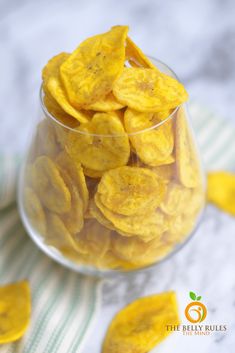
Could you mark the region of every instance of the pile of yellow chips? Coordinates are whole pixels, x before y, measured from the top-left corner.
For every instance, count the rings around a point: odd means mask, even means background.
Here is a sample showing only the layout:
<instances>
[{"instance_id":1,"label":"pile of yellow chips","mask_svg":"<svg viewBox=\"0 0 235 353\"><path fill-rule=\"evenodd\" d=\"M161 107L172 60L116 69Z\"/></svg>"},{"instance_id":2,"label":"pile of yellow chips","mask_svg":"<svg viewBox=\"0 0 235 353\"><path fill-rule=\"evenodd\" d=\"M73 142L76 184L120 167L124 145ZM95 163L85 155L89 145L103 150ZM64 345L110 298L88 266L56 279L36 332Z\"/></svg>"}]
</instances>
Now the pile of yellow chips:
<instances>
[{"instance_id":1,"label":"pile of yellow chips","mask_svg":"<svg viewBox=\"0 0 235 353\"><path fill-rule=\"evenodd\" d=\"M199 162L187 121L186 111L182 104L189 98L183 85L173 78L161 72L127 36L128 26L114 26L110 31L87 39L79 45L72 54L62 53L52 58L43 69L43 101L45 113L44 119L39 123L28 161L25 180L25 209L33 227L44 237L47 244L56 248L74 261L93 265L100 268L123 269L139 268L158 261L172 251L194 228L204 202L204 195Z\"/></svg>"}]
</instances>

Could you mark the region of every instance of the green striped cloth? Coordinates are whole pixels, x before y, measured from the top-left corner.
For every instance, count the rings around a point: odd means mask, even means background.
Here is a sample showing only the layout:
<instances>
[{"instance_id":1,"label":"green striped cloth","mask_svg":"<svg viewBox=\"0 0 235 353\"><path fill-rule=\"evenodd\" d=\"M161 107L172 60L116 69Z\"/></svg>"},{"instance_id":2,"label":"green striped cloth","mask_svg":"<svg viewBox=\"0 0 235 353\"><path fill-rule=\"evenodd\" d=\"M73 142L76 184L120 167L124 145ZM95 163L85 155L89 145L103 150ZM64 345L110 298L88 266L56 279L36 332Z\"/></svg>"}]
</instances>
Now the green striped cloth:
<instances>
[{"instance_id":1,"label":"green striped cloth","mask_svg":"<svg viewBox=\"0 0 235 353\"><path fill-rule=\"evenodd\" d=\"M80 352L96 318L100 303L101 282L96 279L74 273L54 262L39 250L26 233L20 221L16 205L14 201L18 159L7 155L7 158L1 158L0 175L0 285L25 279L29 279L32 295L32 310L31 323L27 332L22 339L12 344L0 345L0 353L63 353L67 352L71 353Z\"/></svg>"},{"instance_id":2,"label":"green striped cloth","mask_svg":"<svg viewBox=\"0 0 235 353\"><path fill-rule=\"evenodd\" d=\"M2 284L27 278L30 282L32 293L32 317L29 329L24 337L19 341L12 344L1 346L0 353L80 353L95 320L100 303L100 282L92 278L81 276L58 265L41 252L26 234L20 222L16 206L13 202L15 195L15 184L19 159L11 156L3 156L0 160L0 284ZM192 103L190 110L194 128L206 169L235 169L235 127L222 119Z\"/></svg>"}]
</instances>

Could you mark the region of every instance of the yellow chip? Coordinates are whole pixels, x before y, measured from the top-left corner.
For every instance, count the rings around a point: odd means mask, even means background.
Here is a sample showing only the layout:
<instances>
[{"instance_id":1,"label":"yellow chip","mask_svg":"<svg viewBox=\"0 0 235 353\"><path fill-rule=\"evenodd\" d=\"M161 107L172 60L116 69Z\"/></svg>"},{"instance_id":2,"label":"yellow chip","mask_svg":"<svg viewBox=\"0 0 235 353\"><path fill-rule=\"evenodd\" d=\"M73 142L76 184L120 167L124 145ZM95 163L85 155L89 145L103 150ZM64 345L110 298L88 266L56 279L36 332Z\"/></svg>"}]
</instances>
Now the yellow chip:
<instances>
[{"instance_id":1,"label":"yellow chip","mask_svg":"<svg viewBox=\"0 0 235 353\"><path fill-rule=\"evenodd\" d=\"M186 208L184 210L184 215L187 216L196 218L203 209L205 205L205 198L206 196L204 187L202 185L198 187L193 189L190 189L191 194L190 199L190 203L188 203Z\"/></svg>"},{"instance_id":2,"label":"yellow chip","mask_svg":"<svg viewBox=\"0 0 235 353\"><path fill-rule=\"evenodd\" d=\"M154 120L155 118L157 122L165 120L168 118L171 119L174 117L174 113L173 115L174 110L163 110L163 111L155 113L154 116Z\"/></svg>"},{"instance_id":3,"label":"yellow chip","mask_svg":"<svg viewBox=\"0 0 235 353\"><path fill-rule=\"evenodd\" d=\"M78 189L73 181L67 171L60 168L59 168L61 176L62 176L70 192L71 196L71 207L69 211L70 212L64 213L60 216L63 221L65 226L68 230L70 233L74 234L78 232L80 232L83 227L84 223L83 217L84 213L84 205L81 197L79 193Z\"/></svg>"},{"instance_id":4,"label":"yellow chip","mask_svg":"<svg viewBox=\"0 0 235 353\"><path fill-rule=\"evenodd\" d=\"M83 170L84 170L84 174L89 177L94 179L98 179L101 178L102 174L103 176L103 171L95 171L91 169L84 167Z\"/></svg>"},{"instance_id":5,"label":"yellow chip","mask_svg":"<svg viewBox=\"0 0 235 353\"><path fill-rule=\"evenodd\" d=\"M57 120L63 124L70 127L75 127L79 124L77 120L65 112L61 107L51 95L47 90L47 92L43 98L43 102L48 112Z\"/></svg>"},{"instance_id":6,"label":"yellow chip","mask_svg":"<svg viewBox=\"0 0 235 353\"><path fill-rule=\"evenodd\" d=\"M91 220L87 220L83 229L79 234L77 234L76 238L77 247L80 248L81 253L86 254L90 262L95 262L102 258L109 249L110 245L111 235L111 231L100 224L94 219L89 219Z\"/></svg>"},{"instance_id":7,"label":"yellow chip","mask_svg":"<svg viewBox=\"0 0 235 353\"><path fill-rule=\"evenodd\" d=\"M165 186L157 177L155 173L150 170L143 168L126 166L110 170L104 173L98 186L97 192L100 200L109 210L119 214L129 216L138 214L149 213L156 209L164 198Z\"/></svg>"},{"instance_id":8,"label":"yellow chip","mask_svg":"<svg viewBox=\"0 0 235 353\"><path fill-rule=\"evenodd\" d=\"M89 121L89 116L84 112L79 111L72 106L69 101L60 79L60 67L70 56L70 54L64 53L60 53L51 59L44 68L42 73L43 81L43 85L45 94L47 95L47 90L53 98L66 113L70 115L76 119L80 122L84 123Z\"/></svg>"},{"instance_id":9,"label":"yellow chip","mask_svg":"<svg viewBox=\"0 0 235 353\"><path fill-rule=\"evenodd\" d=\"M69 102L65 93L60 83L57 78L51 77L48 82L48 86L47 84L48 89L53 97L63 109L65 112L72 116L80 122L85 123L90 120L89 119L89 114L84 113L86 112L76 110Z\"/></svg>"},{"instance_id":10,"label":"yellow chip","mask_svg":"<svg viewBox=\"0 0 235 353\"><path fill-rule=\"evenodd\" d=\"M53 122L51 122L46 118L39 123L37 127L36 137L35 142L35 154L38 155L46 155L52 158L55 157L58 152L60 148L59 144L57 143L57 139L55 131L53 124Z\"/></svg>"},{"instance_id":11,"label":"yellow chip","mask_svg":"<svg viewBox=\"0 0 235 353\"><path fill-rule=\"evenodd\" d=\"M165 213L169 215L172 215L182 213L190 204L192 200L191 199L191 190L184 187L176 182L172 181L167 186L167 190L164 198L160 206L161 210Z\"/></svg>"},{"instance_id":12,"label":"yellow chip","mask_svg":"<svg viewBox=\"0 0 235 353\"><path fill-rule=\"evenodd\" d=\"M178 214L180 215L170 216L168 220L169 222L168 237L175 240L175 243L179 243L181 242L187 237L191 234L195 227L197 218L194 216L188 217L190 216L186 216L183 214Z\"/></svg>"},{"instance_id":13,"label":"yellow chip","mask_svg":"<svg viewBox=\"0 0 235 353\"><path fill-rule=\"evenodd\" d=\"M119 103L111 92L104 98L99 100L94 103L87 106L86 108L89 109L97 111L106 112L118 110L123 108L124 106L123 104Z\"/></svg>"},{"instance_id":14,"label":"yellow chip","mask_svg":"<svg viewBox=\"0 0 235 353\"><path fill-rule=\"evenodd\" d=\"M56 214L54 213L48 213L47 218L47 234L45 240L47 244L54 247L58 249L62 248L67 249L73 249L79 251L76 242L70 232L69 232L61 218Z\"/></svg>"},{"instance_id":15,"label":"yellow chip","mask_svg":"<svg viewBox=\"0 0 235 353\"><path fill-rule=\"evenodd\" d=\"M169 183L172 179L174 179L176 173L175 168L175 164L174 163L167 165L163 165L151 168L151 170L155 172L159 178L161 178L165 183Z\"/></svg>"},{"instance_id":16,"label":"yellow chip","mask_svg":"<svg viewBox=\"0 0 235 353\"><path fill-rule=\"evenodd\" d=\"M167 325L174 326L180 324L176 296L174 292L166 292L160 294L147 297L139 298L127 306L118 313L116 314L109 327L103 344L102 353L133 353L145 353L150 351L158 344L166 338L172 332L167 329Z\"/></svg>"},{"instance_id":17,"label":"yellow chip","mask_svg":"<svg viewBox=\"0 0 235 353\"><path fill-rule=\"evenodd\" d=\"M122 75L116 80L113 86L113 94L120 103L140 112L160 112L164 110L169 110L177 107L188 99L188 95L183 85L173 78L169 76L159 72L154 69L140 68L124 68Z\"/></svg>"},{"instance_id":18,"label":"yellow chip","mask_svg":"<svg viewBox=\"0 0 235 353\"><path fill-rule=\"evenodd\" d=\"M102 269L123 270L132 270L136 268L136 266L127 261L121 259L116 256L113 252L109 250L105 255L101 258L96 266Z\"/></svg>"},{"instance_id":19,"label":"yellow chip","mask_svg":"<svg viewBox=\"0 0 235 353\"><path fill-rule=\"evenodd\" d=\"M46 90L47 84L48 82L51 77L58 77L58 72L59 68L61 65L70 55L69 53L62 52L58 54L50 59L44 67L42 71L42 76L43 84L45 87Z\"/></svg>"},{"instance_id":20,"label":"yellow chip","mask_svg":"<svg viewBox=\"0 0 235 353\"><path fill-rule=\"evenodd\" d=\"M124 122L126 131L130 134L130 139L135 151L141 160L146 164L151 166L155 166L167 164L171 164L174 160L173 154L174 144L174 138L172 124L172 120L170 119L164 122L160 125L156 127L153 127L161 121L157 119L154 114L148 113L144 113L138 112L128 108L125 113L124 118Z\"/></svg>"},{"instance_id":21,"label":"yellow chip","mask_svg":"<svg viewBox=\"0 0 235 353\"><path fill-rule=\"evenodd\" d=\"M56 161L58 165L67 172L75 185L78 189L83 202L83 206L84 212L86 211L88 204L89 198L89 194L87 186L85 177L80 162L77 161L72 159L65 151L63 151L57 156Z\"/></svg>"},{"instance_id":22,"label":"yellow chip","mask_svg":"<svg viewBox=\"0 0 235 353\"><path fill-rule=\"evenodd\" d=\"M95 202L94 199L91 199L89 202L88 213L88 217L86 218L94 218L102 225L107 228L111 230L115 230L115 228L111 222L105 217L104 216L98 207L97 207Z\"/></svg>"},{"instance_id":23,"label":"yellow chip","mask_svg":"<svg viewBox=\"0 0 235 353\"><path fill-rule=\"evenodd\" d=\"M222 210L231 214L231 215L235 215L235 204L234 200L235 190L235 175L231 173L224 171L216 171L208 173L207 181L208 179L207 197L208 201L212 203L216 206Z\"/></svg>"},{"instance_id":24,"label":"yellow chip","mask_svg":"<svg viewBox=\"0 0 235 353\"><path fill-rule=\"evenodd\" d=\"M156 67L147 57L142 51L130 38L131 37L127 37L126 44L126 60L129 62L131 66L138 67L152 68L153 69L158 70Z\"/></svg>"},{"instance_id":25,"label":"yellow chip","mask_svg":"<svg viewBox=\"0 0 235 353\"><path fill-rule=\"evenodd\" d=\"M101 203L98 193L95 196L95 202L97 206L106 219L113 224L117 231L123 235L128 237L136 235L140 237L144 241L149 241L159 236L168 229L168 224L167 220L165 216L162 212L157 209L156 211L151 213L147 213L147 209L145 214L130 216L126 216L115 213L111 211Z\"/></svg>"},{"instance_id":26,"label":"yellow chip","mask_svg":"<svg viewBox=\"0 0 235 353\"><path fill-rule=\"evenodd\" d=\"M122 72L124 66L125 56L125 42L128 30L128 26L115 26L109 31L103 34L97 35L87 39L83 42L78 47L62 65L60 69L62 80L66 89L67 94L72 105L76 107L85 107L98 101L104 99L107 94L111 92L113 83L119 76Z\"/></svg>"},{"instance_id":27,"label":"yellow chip","mask_svg":"<svg viewBox=\"0 0 235 353\"><path fill-rule=\"evenodd\" d=\"M33 174L32 184L38 195L42 204L50 210L61 214L69 211L71 207L71 196L69 190L64 181L60 173L58 168L54 162L50 158L46 156L42 156L37 158L34 164L35 171Z\"/></svg>"},{"instance_id":28,"label":"yellow chip","mask_svg":"<svg viewBox=\"0 0 235 353\"><path fill-rule=\"evenodd\" d=\"M177 114L175 132L176 160L176 164L179 181L186 187L195 187L201 183L202 178L200 174L200 168L199 161L195 147L192 135L190 133L187 123L185 107L183 106L179 108Z\"/></svg>"},{"instance_id":29,"label":"yellow chip","mask_svg":"<svg viewBox=\"0 0 235 353\"><path fill-rule=\"evenodd\" d=\"M156 241L155 239L148 242L144 242L137 237L133 237L129 238L122 236L114 236L112 243L112 251L120 258L124 260L141 267L154 263L156 259L155 243Z\"/></svg>"},{"instance_id":30,"label":"yellow chip","mask_svg":"<svg viewBox=\"0 0 235 353\"><path fill-rule=\"evenodd\" d=\"M25 209L28 216L32 224L38 231L41 235L45 235L46 231L46 216L40 201L33 189L29 187L26 187L25 190L24 195Z\"/></svg>"},{"instance_id":31,"label":"yellow chip","mask_svg":"<svg viewBox=\"0 0 235 353\"><path fill-rule=\"evenodd\" d=\"M29 324L30 317L31 311L31 305L30 290L29 285L27 281L21 281L23 282L14 283L6 285L0 288L0 344L4 344L12 342L17 340L21 338L24 334Z\"/></svg>"},{"instance_id":32,"label":"yellow chip","mask_svg":"<svg viewBox=\"0 0 235 353\"><path fill-rule=\"evenodd\" d=\"M81 124L77 133L73 132L69 132L66 149L72 159L80 161L84 167L95 172L101 172L127 164L130 153L130 149L128 137L119 118L113 114L109 113L96 113L91 122L86 124Z\"/></svg>"}]
</instances>

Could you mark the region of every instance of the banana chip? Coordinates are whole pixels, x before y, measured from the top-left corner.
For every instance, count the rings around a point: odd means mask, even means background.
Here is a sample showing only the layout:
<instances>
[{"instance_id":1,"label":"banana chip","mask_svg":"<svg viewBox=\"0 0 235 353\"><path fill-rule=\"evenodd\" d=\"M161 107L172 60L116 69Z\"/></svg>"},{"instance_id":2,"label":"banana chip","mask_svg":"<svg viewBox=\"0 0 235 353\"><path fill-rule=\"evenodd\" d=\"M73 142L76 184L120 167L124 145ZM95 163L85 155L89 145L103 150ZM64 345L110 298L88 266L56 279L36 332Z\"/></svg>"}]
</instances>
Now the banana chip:
<instances>
[{"instance_id":1,"label":"banana chip","mask_svg":"<svg viewBox=\"0 0 235 353\"><path fill-rule=\"evenodd\" d=\"M180 215L171 216L168 218L169 226L169 230L168 228L169 233L170 233L177 237L178 241L178 242L183 241L185 237L189 235L192 231L196 224L195 223L195 217L187 217L183 214L178 214Z\"/></svg>"},{"instance_id":2,"label":"banana chip","mask_svg":"<svg viewBox=\"0 0 235 353\"><path fill-rule=\"evenodd\" d=\"M89 120L89 116L84 112L79 111L72 106L69 101L64 90L62 83L60 79L60 67L71 55L67 53L60 53L51 59L44 68L42 74L44 91L46 95L48 91L52 97L66 113L70 115L76 119L80 122L85 123Z\"/></svg>"},{"instance_id":3,"label":"banana chip","mask_svg":"<svg viewBox=\"0 0 235 353\"><path fill-rule=\"evenodd\" d=\"M145 353L150 351L158 344L166 338L172 332L167 329L167 325L178 326L180 322L179 317L176 296L174 292L166 292L161 294L140 298L136 300L117 313L110 325L107 332L103 345L102 353L116 353L120 352L131 353Z\"/></svg>"},{"instance_id":4,"label":"banana chip","mask_svg":"<svg viewBox=\"0 0 235 353\"><path fill-rule=\"evenodd\" d=\"M59 143L58 145L56 133L52 121L51 123L48 119L44 119L38 124L35 142L35 154L38 155L46 155L52 158L55 157L58 152L60 148Z\"/></svg>"},{"instance_id":5,"label":"banana chip","mask_svg":"<svg viewBox=\"0 0 235 353\"><path fill-rule=\"evenodd\" d=\"M39 199L31 187L26 187L24 196L25 208L27 214L32 224L38 231L41 235L45 235L46 231L46 217L43 208Z\"/></svg>"},{"instance_id":6,"label":"banana chip","mask_svg":"<svg viewBox=\"0 0 235 353\"><path fill-rule=\"evenodd\" d=\"M31 311L31 305L30 290L29 285L27 281L24 281L16 283L10 284L0 287L0 344L4 344L12 342L17 340L21 338L24 334L29 324L30 317Z\"/></svg>"},{"instance_id":7,"label":"banana chip","mask_svg":"<svg viewBox=\"0 0 235 353\"><path fill-rule=\"evenodd\" d=\"M97 260L104 257L105 253L109 250L111 237L111 231L103 226L94 219L89 219L91 220L87 220L83 229L76 237L77 247L80 249L81 253L85 254L92 260Z\"/></svg>"},{"instance_id":8,"label":"banana chip","mask_svg":"<svg viewBox=\"0 0 235 353\"><path fill-rule=\"evenodd\" d=\"M102 174L103 176L103 171L95 171L91 169L85 167L83 168L84 174L85 175L89 177L94 179L98 179L101 178Z\"/></svg>"},{"instance_id":9,"label":"banana chip","mask_svg":"<svg viewBox=\"0 0 235 353\"><path fill-rule=\"evenodd\" d=\"M112 243L112 249L115 254L120 258L131 263L139 266L139 267L148 265L156 261L156 252L155 247L156 239L148 242L144 242L137 237L133 237L129 238L122 236L115 236Z\"/></svg>"},{"instance_id":10,"label":"banana chip","mask_svg":"<svg viewBox=\"0 0 235 353\"><path fill-rule=\"evenodd\" d=\"M98 193L95 196L95 201L96 205L107 220L111 222L116 229L121 234L125 236L130 237L135 235L140 237L143 241L147 242L159 236L168 229L168 223L165 216L161 211L157 210L149 214L149 213L131 216L127 216L121 215L111 211L106 207L103 204L100 199Z\"/></svg>"},{"instance_id":11,"label":"banana chip","mask_svg":"<svg viewBox=\"0 0 235 353\"><path fill-rule=\"evenodd\" d=\"M151 68L157 70L158 70L154 64L148 59L142 51L130 38L131 37L127 37L126 42L126 59L132 67L140 67Z\"/></svg>"},{"instance_id":12,"label":"banana chip","mask_svg":"<svg viewBox=\"0 0 235 353\"><path fill-rule=\"evenodd\" d=\"M65 151L63 151L57 156L56 161L69 175L75 185L78 189L82 199L84 212L85 212L88 206L89 196L89 194L87 186L85 177L80 162L77 161L72 159Z\"/></svg>"},{"instance_id":13,"label":"banana chip","mask_svg":"<svg viewBox=\"0 0 235 353\"><path fill-rule=\"evenodd\" d=\"M111 230L115 230L115 228L111 222L105 217L104 216L98 207L97 207L95 202L94 199L91 199L89 203L88 214L90 216L86 218L94 218L102 225L107 228Z\"/></svg>"},{"instance_id":14,"label":"banana chip","mask_svg":"<svg viewBox=\"0 0 235 353\"><path fill-rule=\"evenodd\" d=\"M65 225L61 219L57 214L53 213L48 213L47 216L47 235L45 239L46 243L49 245L59 249L61 248L68 249L73 249L79 251L79 249L77 246L76 242L71 234L68 230Z\"/></svg>"},{"instance_id":15,"label":"banana chip","mask_svg":"<svg viewBox=\"0 0 235 353\"><path fill-rule=\"evenodd\" d=\"M155 172L159 178L160 178L166 183L168 183L174 178L175 174L175 164L174 163L167 165L163 165L151 168L151 170Z\"/></svg>"},{"instance_id":16,"label":"banana chip","mask_svg":"<svg viewBox=\"0 0 235 353\"><path fill-rule=\"evenodd\" d=\"M75 185L74 181L71 178L67 171L60 168L60 173L62 176L70 192L71 196L71 208L69 212L61 214L61 219L62 219L65 226L71 234L76 234L74 233L80 232L83 227L84 223L83 214L84 216L84 205L81 197L79 193L78 189Z\"/></svg>"},{"instance_id":17,"label":"banana chip","mask_svg":"<svg viewBox=\"0 0 235 353\"><path fill-rule=\"evenodd\" d=\"M68 188L65 183L60 173L58 168L54 162L50 158L46 156L38 157L34 163L34 170L32 184L38 195L42 204L50 210L60 214L65 213L69 211L71 207L71 195Z\"/></svg>"},{"instance_id":18,"label":"banana chip","mask_svg":"<svg viewBox=\"0 0 235 353\"><path fill-rule=\"evenodd\" d=\"M48 82L48 89L51 94L55 100L56 100L66 113L70 114L72 116L80 122L85 123L89 121L89 115L84 112L76 110L69 102L64 91L59 82L57 78L51 77Z\"/></svg>"},{"instance_id":19,"label":"banana chip","mask_svg":"<svg viewBox=\"0 0 235 353\"><path fill-rule=\"evenodd\" d=\"M43 102L47 110L53 117L64 125L66 126L73 127L71 128L78 126L79 124L78 120L77 120L65 112L61 107L51 95L48 90L46 92L43 98Z\"/></svg>"},{"instance_id":20,"label":"banana chip","mask_svg":"<svg viewBox=\"0 0 235 353\"><path fill-rule=\"evenodd\" d=\"M177 113L175 133L176 137L175 139L177 168L178 177L182 184L187 187L191 188L192 187L196 187L201 181L200 169L199 162L194 145L193 138L190 133L189 129L187 125L186 115L184 106L179 108Z\"/></svg>"},{"instance_id":21,"label":"banana chip","mask_svg":"<svg viewBox=\"0 0 235 353\"><path fill-rule=\"evenodd\" d=\"M87 168L95 172L103 172L109 169L112 169L127 164L130 153L130 149L128 137L119 118L111 113L96 113L91 122L86 124L81 124L77 133L73 132L69 132L66 149L71 158L75 160L79 160L85 168Z\"/></svg>"},{"instance_id":22,"label":"banana chip","mask_svg":"<svg viewBox=\"0 0 235 353\"><path fill-rule=\"evenodd\" d=\"M153 127L160 122L153 114L149 113L142 113L135 111L131 109L127 109L124 116L124 121L125 127L127 132L131 134L130 139L135 151L141 160L146 164L151 166L155 166L167 164L171 164L175 160L172 154L174 147L174 138L172 124L172 119L166 121L162 124L156 127Z\"/></svg>"},{"instance_id":23,"label":"banana chip","mask_svg":"<svg viewBox=\"0 0 235 353\"><path fill-rule=\"evenodd\" d=\"M59 77L59 68L61 65L70 55L69 53L62 52L51 58L44 67L42 71L43 89L44 87L46 91L48 82L51 77Z\"/></svg>"},{"instance_id":24,"label":"banana chip","mask_svg":"<svg viewBox=\"0 0 235 353\"><path fill-rule=\"evenodd\" d=\"M188 203L186 208L184 210L184 215L188 217L191 217L195 219L203 208L205 204L205 191L202 185L198 187L190 190L191 194L190 198L190 202Z\"/></svg>"},{"instance_id":25,"label":"banana chip","mask_svg":"<svg viewBox=\"0 0 235 353\"><path fill-rule=\"evenodd\" d=\"M87 106L87 109L104 112L106 112L118 110L123 108L124 106L123 104L119 103L111 92L104 98L99 100L94 103Z\"/></svg>"},{"instance_id":26,"label":"banana chip","mask_svg":"<svg viewBox=\"0 0 235 353\"><path fill-rule=\"evenodd\" d=\"M79 45L79 46L61 66L60 71L62 80L66 89L67 94L72 105L76 107L86 107L105 98L106 95L111 92L113 83L121 74L124 66L125 56L125 43L128 30L128 26L115 26L110 31L87 39Z\"/></svg>"},{"instance_id":27,"label":"banana chip","mask_svg":"<svg viewBox=\"0 0 235 353\"><path fill-rule=\"evenodd\" d=\"M169 110L175 108L187 100L188 96L183 85L173 78L163 73L161 73L154 69L140 68L124 68L122 75L114 82L113 89L113 93L117 100L123 104L135 110L142 112L160 112L164 110Z\"/></svg>"},{"instance_id":28,"label":"banana chip","mask_svg":"<svg viewBox=\"0 0 235 353\"><path fill-rule=\"evenodd\" d=\"M161 204L160 207L163 212L169 215L172 215L182 213L187 207L187 205L190 205L191 201L191 190L186 188L179 184L173 181L167 185L167 191L165 195L164 199Z\"/></svg>"},{"instance_id":29,"label":"banana chip","mask_svg":"<svg viewBox=\"0 0 235 353\"><path fill-rule=\"evenodd\" d=\"M163 199L165 191L165 185L157 177L155 173L150 170L143 168L126 166L107 171L102 177L97 190L100 200L108 209L121 215L129 216L153 211L156 209Z\"/></svg>"}]
</instances>

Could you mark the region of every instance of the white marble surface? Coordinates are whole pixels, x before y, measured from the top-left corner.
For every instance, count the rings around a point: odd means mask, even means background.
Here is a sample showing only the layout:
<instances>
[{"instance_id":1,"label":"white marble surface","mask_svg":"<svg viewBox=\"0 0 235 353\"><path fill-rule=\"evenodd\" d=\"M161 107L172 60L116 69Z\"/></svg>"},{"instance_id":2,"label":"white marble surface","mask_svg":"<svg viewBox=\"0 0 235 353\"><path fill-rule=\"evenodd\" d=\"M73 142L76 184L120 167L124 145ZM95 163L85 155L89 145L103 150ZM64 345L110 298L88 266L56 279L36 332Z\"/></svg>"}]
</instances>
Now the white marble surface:
<instances>
[{"instance_id":1,"label":"white marble surface","mask_svg":"<svg viewBox=\"0 0 235 353\"><path fill-rule=\"evenodd\" d=\"M132 38L142 47L145 52L164 61L172 67L185 84L192 98L206 105L235 124L235 81L235 23L234 19L235 5L234 0L163 0L92 0L40 0L36 1L24 0L0 0L0 41L1 45L0 66L1 77L0 82L0 151L23 151L30 135L31 127L38 111L38 94L41 68L51 56L61 51L70 51L84 38L95 33L104 31L114 24L130 24ZM235 220L210 206L206 210L204 219L198 232L182 251L155 269L132 277L107 282L104 287L103 309L91 338L83 353L100 353L100 345L106 326L115 311L136 297L165 290L174 289L185 301L190 289L202 295L209 311L208 324L228 324L228 333L221 335L217 334L192 340L175 335L164 345L158 347L154 352L209 353L233 353L235 344L235 301L234 297L235 285Z\"/></svg>"}]
</instances>

